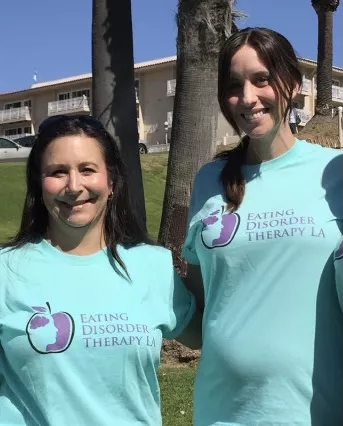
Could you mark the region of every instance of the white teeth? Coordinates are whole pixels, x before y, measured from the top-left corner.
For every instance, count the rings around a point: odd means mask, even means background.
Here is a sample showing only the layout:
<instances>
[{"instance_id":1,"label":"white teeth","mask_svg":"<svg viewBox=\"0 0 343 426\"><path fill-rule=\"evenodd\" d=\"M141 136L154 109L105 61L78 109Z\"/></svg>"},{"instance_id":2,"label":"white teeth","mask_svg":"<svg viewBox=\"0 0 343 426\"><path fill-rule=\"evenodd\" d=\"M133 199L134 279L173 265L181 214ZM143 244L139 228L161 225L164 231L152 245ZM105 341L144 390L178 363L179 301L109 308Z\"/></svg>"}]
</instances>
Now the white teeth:
<instances>
[{"instance_id":1,"label":"white teeth","mask_svg":"<svg viewBox=\"0 0 343 426\"><path fill-rule=\"evenodd\" d=\"M261 117L262 116L265 114L265 111L263 110L256 113L252 114L243 114L245 118L249 120Z\"/></svg>"}]
</instances>

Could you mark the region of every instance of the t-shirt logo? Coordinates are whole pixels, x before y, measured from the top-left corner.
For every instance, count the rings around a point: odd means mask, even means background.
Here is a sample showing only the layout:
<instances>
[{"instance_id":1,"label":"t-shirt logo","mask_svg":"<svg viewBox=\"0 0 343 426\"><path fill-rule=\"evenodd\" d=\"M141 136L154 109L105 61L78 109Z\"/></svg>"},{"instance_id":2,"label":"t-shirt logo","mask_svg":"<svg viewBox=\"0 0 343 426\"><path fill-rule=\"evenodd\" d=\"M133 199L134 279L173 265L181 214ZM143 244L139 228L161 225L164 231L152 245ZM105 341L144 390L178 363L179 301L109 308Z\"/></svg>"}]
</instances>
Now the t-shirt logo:
<instances>
[{"instance_id":1,"label":"t-shirt logo","mask_svg":"<svg viewBox=\"0 0 343 426\"><path fill-rule=\"evenodd\" d=\"M223 205L222 208L217 210L213 212L207 217L202 220L203 228L201 233L203 244L208 248L222 247L227 245L231 243L234 238L237 231L239 227L240 221L240 216L236 213L231 213L226 210Z\"/></svg>"},{"instance_id":2,"label":"t-shirt logo","mask_svg":"<svg viewBox=\"0 0 343 426\"><path fill-rule=\"evenodd\" d=\"M335 260L342 259L343 257L343 238L338 248L336 249L334 257Z\"/></svg>"},{"instance_id":3,"label":"t-shirt logo","mask_svg":"<svg viewBox=\"0 0 343 426\"><path fill-rule=\"evenodd\" d=\"M55 353L59 353L68 349L73 339L75 326L74 321L71 315L65 312L59 312L52 314L49 303L46 303L47 307L37 306L32 307L36 312L30 319L26 327L26 331L30 344L35 351L42 354Z\"/></svg>"}]
</instances>

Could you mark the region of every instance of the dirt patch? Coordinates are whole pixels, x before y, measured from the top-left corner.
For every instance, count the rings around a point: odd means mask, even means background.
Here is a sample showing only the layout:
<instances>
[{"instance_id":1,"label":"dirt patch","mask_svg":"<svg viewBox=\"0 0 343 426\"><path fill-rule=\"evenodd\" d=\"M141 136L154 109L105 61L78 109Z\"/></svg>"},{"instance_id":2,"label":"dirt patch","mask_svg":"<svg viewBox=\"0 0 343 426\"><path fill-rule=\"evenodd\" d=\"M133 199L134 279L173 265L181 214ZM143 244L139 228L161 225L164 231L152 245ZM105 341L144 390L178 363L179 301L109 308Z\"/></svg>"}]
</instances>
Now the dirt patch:
<instances>
[{"instance_id":1,"label":"dirt patch","mask_svg":"<svg viewBox=\"0 0 343 426\"><path fill-rule=\"evenodd\" d=\"M164 366L177 366L192 365L197 363L200 357L200 350L192 350L174 340L170 341L164 340L162 344L161 359L161 364Z\"/></svg>"},{"instance_id":2,"label":"dirt patch","mask_svg":"<svg viewBox=\"0 0 343 426\"><path fill-rule=\"evenodd\" d=\"M340 148L339 135L338 120L338 116L330 117L314 116L298 134L298 138L307 140L312 143L319 144L326 147Z\"/></svg>"}]
</instances>

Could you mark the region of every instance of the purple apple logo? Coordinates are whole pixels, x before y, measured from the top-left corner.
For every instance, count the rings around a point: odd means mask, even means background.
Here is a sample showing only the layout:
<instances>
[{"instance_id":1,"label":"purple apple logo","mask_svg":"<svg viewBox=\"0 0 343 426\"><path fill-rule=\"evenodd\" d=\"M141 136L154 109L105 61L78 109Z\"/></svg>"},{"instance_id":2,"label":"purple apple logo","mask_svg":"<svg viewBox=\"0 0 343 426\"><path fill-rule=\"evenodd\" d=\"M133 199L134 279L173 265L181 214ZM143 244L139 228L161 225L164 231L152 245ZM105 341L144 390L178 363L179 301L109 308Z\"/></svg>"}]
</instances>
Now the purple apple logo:
<instances>
[{"instance_id":1,"label":"purple apple logo","mask_svg":"<svg viewBox=\"0 0 343 426\"><path fill-rule=\"evenodd\" d=\"M336 249L334 258L336 259L334 260L338 260L343 258L343 239L342 239L338 248Z\"/></svg>"},{"instance_id":2,"label":"purple apple logo","mask_svg":"<svg viewBox=\"0 0 343 426\"><path fill-rule=\"evenodd\" d=\"M227 245L232 242L238 229L240 222L240 216L236 213L231 213L225 210L225 206L222 206L221 210L219 209L213 212L206 218L202 220L203 225L202 234L201 232L203 244L207 247L211 249L217 247L222 247Z\"/></svg>"},{"instance_id":3,"label":"purple apple logo","mask_svg":"<svg viewBox=\"0 0 343 426\"><path fill-rule=\"evenodd\" d=\"M74 337L74 321L70 314L62 312L51 314L51 309L49 303L47 302L47 307L32 307L36 312L30 319L26 327L26 331L30 344L35 351L42 354L55 353L59 353L68 349Z\"/></svg>"}]
</instances>

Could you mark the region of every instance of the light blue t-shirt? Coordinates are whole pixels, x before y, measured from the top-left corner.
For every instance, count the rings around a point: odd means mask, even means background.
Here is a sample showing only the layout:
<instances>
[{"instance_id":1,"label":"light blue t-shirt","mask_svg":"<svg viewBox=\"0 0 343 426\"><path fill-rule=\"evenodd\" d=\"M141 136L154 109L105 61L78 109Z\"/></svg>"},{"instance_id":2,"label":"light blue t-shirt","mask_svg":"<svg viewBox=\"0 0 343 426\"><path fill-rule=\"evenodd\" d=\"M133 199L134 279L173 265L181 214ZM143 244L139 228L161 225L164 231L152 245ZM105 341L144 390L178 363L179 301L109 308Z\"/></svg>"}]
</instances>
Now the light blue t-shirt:
<instances>
[{"instance_id":1,"label":"light blue t-shirt","mask_svg":"<svg viewBox=\"0 0 343 426\"><path fill-rule=\"evenodd\" d=\"M296 140L295 145L280 157L257 166L242 166L247 185L245 197L239 209L233 214L228 213L221 183L219 177L225 162L221 160L209 163L201 169L195 180L191 203L189 228L183 252L185 258L191 263L200 265L204 283L205 305L203 324L203 349L196 377L194 396L194 426L227 425L308 425L323 426L343 424L343 316L339 305L335 282L333 251L340 237L343 215L343 155L338 151Z\"/></svg>"},{"instance_id":2,"label":"light blue t-shirt","mask_svg":"<svg viewBox=\"0 0 343 426\"><path fill-rule=\"evenodd\" d=\"M130 275L130 281L117 274L111 264L106 250L87 256L77 256L61 253L44 240L13 251L3 250L0 257L0 425L61 426L129 426L140 425L155 426L161 424L159 387L156 373L159 365L162 337L173 338L181 333L193 315L194 309L193 297L186 291L173 269L171 254L168 250L157 246L142 245L127 249L120 246L118 251Z\"/></svg>"}]
</instances>

